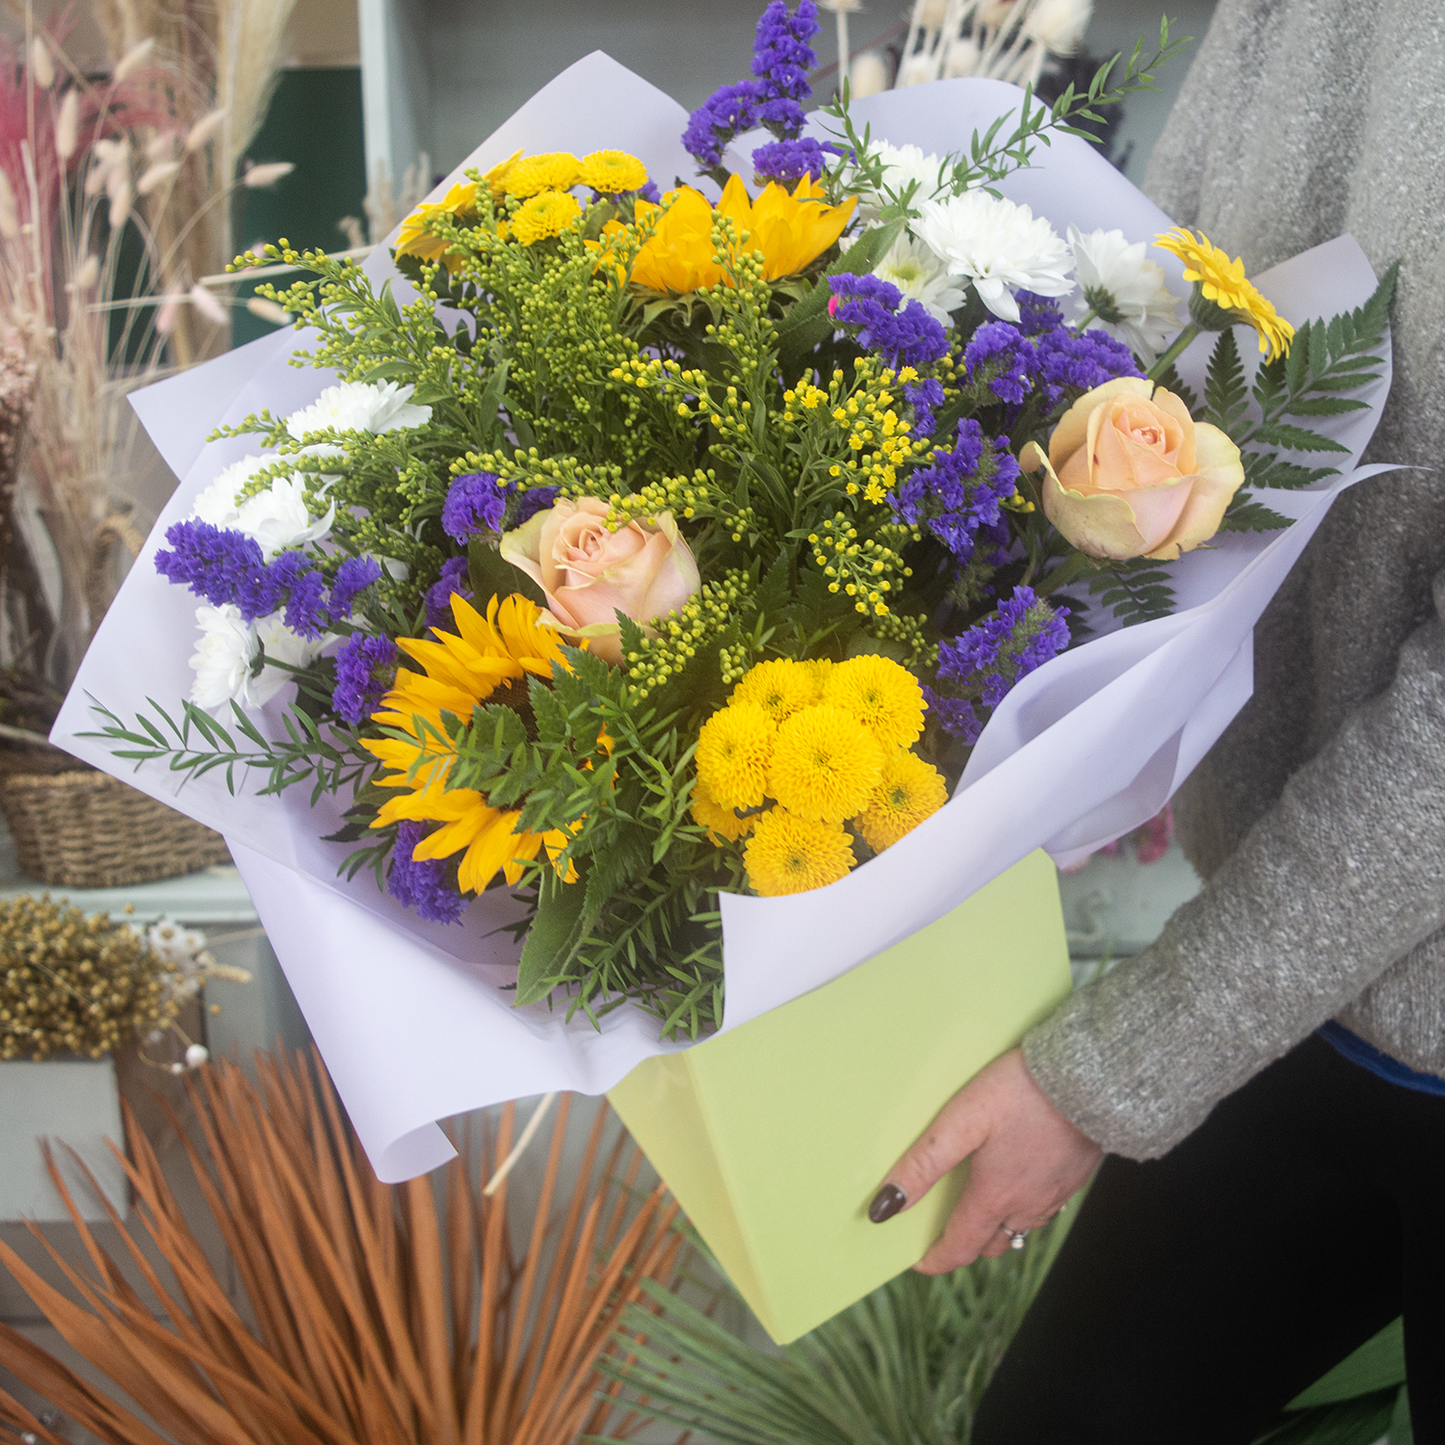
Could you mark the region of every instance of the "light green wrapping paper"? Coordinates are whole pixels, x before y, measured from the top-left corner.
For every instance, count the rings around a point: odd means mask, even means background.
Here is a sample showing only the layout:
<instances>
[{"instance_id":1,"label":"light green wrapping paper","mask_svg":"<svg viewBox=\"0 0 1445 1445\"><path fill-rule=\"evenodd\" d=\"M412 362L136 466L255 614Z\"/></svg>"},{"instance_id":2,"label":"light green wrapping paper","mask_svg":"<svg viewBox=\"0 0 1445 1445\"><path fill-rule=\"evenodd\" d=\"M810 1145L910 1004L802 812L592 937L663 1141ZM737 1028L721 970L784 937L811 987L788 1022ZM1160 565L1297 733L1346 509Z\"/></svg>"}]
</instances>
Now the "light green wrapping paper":
<instances>
[{"instance_id":1,"label":"light green wrapping paper","mask_svg":"<svg viewBox=\"0 0 1445 1445\"><path fill-rule=\"evenodd\" d=\"M645 1060L607 1096L770 1336L779 1344L792 1341L919 1260L940 1233L962 1186L962 1168L954 1171L913 1208L881 1226L868 1222L867 1207L889 1168L959 1087L1051 1011L1071 989L1067 949L1054 864L1037 850L936 922L827 985L688 1050Z\"/></svg>"}]
</instances>

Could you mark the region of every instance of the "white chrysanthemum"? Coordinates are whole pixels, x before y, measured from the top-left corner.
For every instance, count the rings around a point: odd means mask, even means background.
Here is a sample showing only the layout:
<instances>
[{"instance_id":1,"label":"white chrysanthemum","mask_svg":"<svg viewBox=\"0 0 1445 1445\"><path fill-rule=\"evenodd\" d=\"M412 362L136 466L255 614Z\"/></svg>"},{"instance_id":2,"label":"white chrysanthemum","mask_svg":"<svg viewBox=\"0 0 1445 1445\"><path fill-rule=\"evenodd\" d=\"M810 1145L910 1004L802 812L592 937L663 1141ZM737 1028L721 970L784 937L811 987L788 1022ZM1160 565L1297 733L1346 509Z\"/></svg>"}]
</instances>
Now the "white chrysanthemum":
<instances>
[{"instance_id":1,"label":"white chrysanthemum","mask_svg":"<svg viewBox=\"0 0 1445 1445\"><path fill-rule=\"evenodd\" d=\"M431 407L409 404L415 388L391 382L373 383L352 382L326 388L315 402L287 418L287 430L293 438L302 442L309 435L327 431L365 431L375 434L419 427L431 420Z\"/></svg>"},{"instance_id":2,"label":"white chrysanthemum","mask_svg":"<svg viewBox=\"0 0 1445 1445\"><path fill-rule=\"evenodd\" d=\"M240 513L240 504L237 499L241 489L261 471L279 460L273 453L245 457L223 469L212 483L199 494L192 509L191 517L224 529L233 528Z\"/></svg>"},{"instance_id":3,"label":"white chrysanthemum","mask_svg":"<svg viewBox=\"0 0 1445 1445\"><path fill-rule=\"evenodd\" d=\"M291 679L291 674L282 668L263 666L256 676L251 673L262 646L268 657L297 668L309 665L332 639L328 636L310 642L285 626L279 612L247 625L237 605L227 604L217 608L205 604L195 611L201 634L189 664L196 673L190 693L191 701L209 711L227 708L233 701L248 709L259 708L272 699Z\"/></svg>"},{"instance_id":4,"label":"white chrysanthemum","mask_svg":"<svg viewBox=\"0 0 1445 1445\"><path fill-rule=\"evenodd\" d=\"M1044 296L1060 296L1072 290L1072 257L1068 247L1043 217L1035 218L1029 208L975 189L960 196L924 202L914 231L945 264L950 274L969 278L987 308L996 316L1016 323L1021 316L1013 293L1021 289Z\"/></svg>"},{"instance_id":5,"label":"white chrysanthemum","mask_svg":"<svg viewBox=\"0 0 1445 1445\"><path fill-rule=\"evenodd\" d=\"M196 617L201 633L195 652L190 659L190 665L197 674L190 691L190 700L208 711L224 707L234 700L246 706L251 668L259 646L254 629L244 621L239 608L232 603L218 607L206 605L197 608Z\"/></svg>"},{"instance_id":6,"label":"white chrysanthemum","mask_svg":"<svg viewBox=\"0 0 1445 1445\"><path fill-rule=\"evenodd\" d=\"M334 502L320 519L313 518L306 505L305 492L306 479L300 475L276 478L267 489L246 500L240 507L233 527L259 542L265 560L269 561L283 550L321 539L329 533L335 514Z\"/></svg>"},{"instance_id":7,"label":"white chrysanthemum","mask_svg":"<svg viewBox=\"0 0 1445 1445\"><path fill-rule=\"evenodd\" d=\"M1121 230L1096 230L1086 236L1071 224L1067 233L1082 294L1074 302L1074 322L1080 322L1093 313L1091 323L1126 344L1142 361L1151 362L1181 328L1176 313L1179 299L1169 290L1163 269L1146 256L1146 242L1128 243Z\"/></svg>"},{"instance_id":8,"label":"white chrysanthemum","mask_svg":"<svg viewBox=\"0 0 1445 1445\"><path fill-rule=\"evenodd\" d=\"M943 263L924 245L905 234L899 238L875 270L875 275L895 286L904 297L918 300L937 321L946 326L950 324L950 313L962 305L965 298L965 288L955 283L948 275Z\"/></svg>"},{"instance_id":9,"label":"white chrysanthemum","mask_svg":"<svg viewBox=\"0 0 1445 1445\"><path fill-rule=\"evenodd\" d=\"M891 192L901 195L916 183L909 206L916 208L923 201L933 198L941 189L940 174L944 163L938 155L924 153L917 145L894 146L886 141L878 141L870 147L868 154L871 159L883 162L882 183ZM861 202L874 212L883 205L885 197L862 182L861 177L855 177Z\"/></svg>"}]
</instances>

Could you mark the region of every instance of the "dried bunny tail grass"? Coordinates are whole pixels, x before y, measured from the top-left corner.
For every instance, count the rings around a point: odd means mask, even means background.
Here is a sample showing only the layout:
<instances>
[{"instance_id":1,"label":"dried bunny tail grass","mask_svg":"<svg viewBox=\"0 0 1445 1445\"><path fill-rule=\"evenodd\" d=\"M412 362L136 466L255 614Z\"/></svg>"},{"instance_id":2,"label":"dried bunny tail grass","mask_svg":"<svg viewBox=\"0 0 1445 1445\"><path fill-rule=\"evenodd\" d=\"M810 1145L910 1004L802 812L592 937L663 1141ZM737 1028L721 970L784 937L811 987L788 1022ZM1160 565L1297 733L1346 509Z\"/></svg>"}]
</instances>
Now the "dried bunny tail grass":
<instances>
[{"instance_id":1,"label":"dried bunny tail grass","mask_svg":"<svg viewBox=\"0 0 1445 1445\"><path fill-rule=\"evenodd\" d=\"M466 1164L456 1160L435 1176L392 1187L378 1182L345 1122L319 1058L258 1056L259 1085L227 1063L187 1077L203 1143L182 1134L192 1169L246 1293L250 1325L180 1212L153 1150L126 1110L132 1162L122 1158L138 1202L137 1216L174 1279L168 1288L135 1235L107 1205L126 1257L165 1313L159 1320L82 1218L54 1161L46 1159L91 1262L89 1271L71 1267L38 1226L31 1228L80 1301L54 1288L0 1242L0 1260L66 1342L128 1395L175 1445L558 1445L602 1432L623 1439L643 1422L621 1406L598 1361L627 1350L614 1338L627 1305L647 1302L643 1280L674 1281L683 1242L661 1185L647 1194L635 1187L642 1158L623 1132L606 1148L610 1116L599 1113L574 1182L561 1180L566 1100L558 1112L528 1247L519 1259L511 1243L505 1187L487 1201ZM14 1376L111 1445L166 1445L152 1425L2 1324L0 1350ZM14 1398L0 1391L0 1421L52 1445L65 1445ZM479 1178L486 1179L512 1142L515 1109L509 1103L481 1152Z\"/></svg>"}]
</instances>

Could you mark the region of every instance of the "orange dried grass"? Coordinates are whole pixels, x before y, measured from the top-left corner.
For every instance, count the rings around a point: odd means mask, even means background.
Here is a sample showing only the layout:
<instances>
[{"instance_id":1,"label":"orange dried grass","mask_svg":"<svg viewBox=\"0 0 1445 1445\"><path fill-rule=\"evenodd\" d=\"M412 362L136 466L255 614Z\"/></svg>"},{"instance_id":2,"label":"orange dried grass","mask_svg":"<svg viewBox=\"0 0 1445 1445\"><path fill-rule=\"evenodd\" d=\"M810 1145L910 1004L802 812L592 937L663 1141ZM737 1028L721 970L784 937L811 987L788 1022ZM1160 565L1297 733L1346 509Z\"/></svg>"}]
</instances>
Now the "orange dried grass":
<instances>
[{"instance_id":1,"label":"orange dried grass","mask_svg":"<svg viewBox=\"0 0 1445 1445\"><path fill-rule=\"evenodd\" d=\"M645 1302L643 1279L673 1280L682 1241L661 1185L644 1195L635 1187L642 1157L624 1133L604 1152L605 1110L591 1129L578 1178L559 1220L551 1217L559 1191L567 1099L558 1112L528 1248L519 1260L509 1241L505 1184L488 1200L461 1160L445 1167L439 1192L430 1177L391 1187L377 1181L342 1115L318 1057L314 1076L299 1052L290 1062L259 1055L259 1088L229 1063L202 1069L191 1091L209 1159L183 1132L192 1167L243 1285L256 1322L248 1326L182 1215L151 1147L125 1111L137 1215L175 1277L170 1291L117 1215L110 1211L132 1262L161 1303L166 1319L157 1319L84 1223L50 1154L46 1159L91 1261L91 1273L71 1266L37 1226L30 1226L83 1304L52 1287L3 1243L0 1260L64 1339L140 1406L159 1431L4 1324L0 1326L0 1357L17 1378L110 1445L554 1445L604 1432L623 1438L643 1422L622 1407L597 1362L618 1349L614 1333L628 1303ZM67 1443L1 1389L0 1420L51 1445ZM484 1181L511 1147L515 1111L508 1104L494 1139L483 1141L479 1174Z\"/></svg>"}]
</instances>

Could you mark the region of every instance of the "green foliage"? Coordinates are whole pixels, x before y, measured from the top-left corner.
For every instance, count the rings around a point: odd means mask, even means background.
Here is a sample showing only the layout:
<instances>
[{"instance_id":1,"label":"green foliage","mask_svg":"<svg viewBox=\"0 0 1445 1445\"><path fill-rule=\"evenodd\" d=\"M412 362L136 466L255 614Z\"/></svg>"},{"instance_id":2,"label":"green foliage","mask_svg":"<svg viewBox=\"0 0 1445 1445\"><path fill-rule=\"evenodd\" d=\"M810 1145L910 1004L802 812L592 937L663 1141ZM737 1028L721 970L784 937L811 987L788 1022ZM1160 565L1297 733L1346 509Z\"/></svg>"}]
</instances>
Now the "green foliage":
<instances>
[{"instance_id":1,"label":"green foliage","mask_svg":"<svg viewBox=\"0 0 1445 1445\"><path fill-rule=\"evenodd\" d=\"M906 1442L910 1445L967 1445L976 1409L992 1374L1065 1237L1068 1216L1030 1235L1026 1247L934 1279L906 1272L776 1355L761 1352L702 1312L671 1295L645 1285L662 1314L637 1307L625 1322L626 1350L636 1361L602 1366L636 1393L635 1408L678 1428L695 1430L726 1445L876 1445L880 1442Z\"/></svg>"},{"instance_id":2,"label":"green foliage","mask_svg":"<svg viewBox=\"0 0 1445 1445\"><path fill-rule=\"evenodd\" d=\"M1291 519L1274 511L1253 498L1247 489L1241 488L1232 499L1219 528L1220 532L1261 532L1281 529L1291 525Z\"/></svg>"},{"instance_id":3,"label":"green foliage","mask_svg":"<svg viewBox=\"0 0 1445 1445\"><path fill-rule=\"evenodd\" d=\"M1169 574L1158 562L1145 558L1098 564L1089 580L1089 592L1128 626L1170 615L1174 607L1174 597Z\"/></svg>"}]
</instances>

